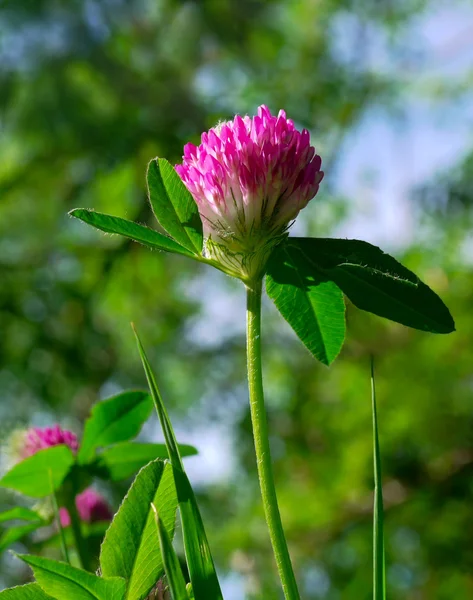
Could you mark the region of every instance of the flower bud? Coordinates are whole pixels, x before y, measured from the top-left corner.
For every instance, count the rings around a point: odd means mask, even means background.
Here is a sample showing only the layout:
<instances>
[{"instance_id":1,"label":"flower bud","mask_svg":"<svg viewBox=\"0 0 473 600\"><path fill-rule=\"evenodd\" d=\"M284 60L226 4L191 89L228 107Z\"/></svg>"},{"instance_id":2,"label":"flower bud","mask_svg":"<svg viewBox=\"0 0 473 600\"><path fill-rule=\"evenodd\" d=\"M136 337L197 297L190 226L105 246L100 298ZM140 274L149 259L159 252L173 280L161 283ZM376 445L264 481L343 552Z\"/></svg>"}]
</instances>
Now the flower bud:
<instances>
[{"instance_id":1,"label":"flower bud","mask_svg":"<svg viewBox=\"0 0 473 600\"><path fill-rule=\"evenodd\" d=\"M102 495L91 488L88 488L76 496L75 501L76 507L81 521L88 523L92 523L100 521L110 521L113 516L112 512L107 502ZM62 527L67 527L71 525L70 516L67 510L62 507L59 512L60 520Z\"/></svg>"}]
</instances>

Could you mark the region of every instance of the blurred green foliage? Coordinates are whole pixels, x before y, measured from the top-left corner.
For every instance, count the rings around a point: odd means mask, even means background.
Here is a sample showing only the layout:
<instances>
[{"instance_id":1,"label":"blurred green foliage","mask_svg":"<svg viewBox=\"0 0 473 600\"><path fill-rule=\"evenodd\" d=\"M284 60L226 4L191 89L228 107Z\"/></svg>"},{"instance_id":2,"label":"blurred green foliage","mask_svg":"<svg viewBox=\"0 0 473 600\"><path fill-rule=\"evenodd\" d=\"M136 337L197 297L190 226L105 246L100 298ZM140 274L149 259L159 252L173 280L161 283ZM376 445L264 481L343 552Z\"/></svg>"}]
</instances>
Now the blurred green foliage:
<instances>
[{"instance_id":1,"label":"blurred green foliage","mask_svg":"<svg viewBox=\"0 0 473 600\"><path fill-rule=\"evenodd\" d=\"M283 106L297 123L310 129L328 172L320 194L299 219L312 236L339 233L354 204L340 195L336 184L345 146L361 120L371 118L373 106L398 119L406 79L401 69L373 69L368 59L373 30L384 38L389 58L412 60L400 34L417 18L437 9L437 0L322 0L316 1L198 0L17 0L3 3L0 12L0 282L0 414L4 439L14 426L60 421L79 429L93 402L122 388L145 386L129 323L134 320L146 346L181 439L208 448L214 429L231 438L231 468L225 477L199 489L210 542L221 573L242 585L248 598L278 598L277 581L259 499L246 399L243 328L244 294L239 283L176 256L162 254L101 234L67 217L67 211L80 205L153 225L145 194L145 167L156 154L177 162L184 144L224 117L254 111L261 102L276 110ZM376 356L379 428L385 485L388 597L394 599L467 599L473 596L473 512L472 316L473 282L471 261L472 183L471 158L458 157L455 165L420 185L412 200L417 242L405 252L404 261L444 298L456 320L457 333L432 337L348 308L348 343L330 371L314 362L268 302L264 316L264 353L267 394L278 488L284 521L304 599L371 598L372 453L369 374L369 353ZM4 555L1 576L4 586L20 582L28 573ZM469 86L465 84L441 87L444 101ZM2 494L1 504L12 507L17 499ZM206 450L218 456L222 447Z\"/></svg>"}]
</instances>

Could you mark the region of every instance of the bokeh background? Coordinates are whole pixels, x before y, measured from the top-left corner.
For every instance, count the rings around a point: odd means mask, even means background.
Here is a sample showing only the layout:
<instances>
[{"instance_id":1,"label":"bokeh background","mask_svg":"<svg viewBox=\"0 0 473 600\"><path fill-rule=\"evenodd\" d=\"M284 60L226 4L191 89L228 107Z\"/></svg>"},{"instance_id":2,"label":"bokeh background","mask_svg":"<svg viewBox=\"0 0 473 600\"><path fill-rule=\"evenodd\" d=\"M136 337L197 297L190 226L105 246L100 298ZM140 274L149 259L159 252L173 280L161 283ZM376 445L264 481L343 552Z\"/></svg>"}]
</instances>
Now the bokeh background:
<instances>
[{"instance_id":1,"label":"bokeh background","mask_svg":"<svg viewBox=\"0 0 473 600\"><path fill-rule=\"evenodd\" d=\"M394 600L459 600L473 597L473 210L473 5L465 0L173 0L10 0L0 5L0 426L4 444L13 428L58 422L79 432L92 403L120 390L146 385L129 323L134 321L149 352L181 442L195 443L201 456L188 459L227 600L280 598L259 498L247 404L244 345L245 302L243 285L181 257L151 252L136 244L102 234L66 216L70 208L88 207L156 226L144 193L146 161L157 155L178 162L185 141L197 141L202 131L235 113L254 113L259 103L286 110L299 126L309 128L327 173L318 196L300 216L294 233L320 236L357 237L379 245L406 263L443 297L455 317L458 332L444 337L420 333L347 307L347 344L330 370L314 362L268 301L264 307L264 354L267 400L281 510L304 599L367 599L371 597L372 446L370 405L369 354L375 354L386 511L388 597ZM0 588L25 581L29 572L7 553L1 558ZM143 439L162 439L154 419L143 429ZM104 490L116 507L125 488ZM15 502L15 497L2 490L0 503L4 508Z\"/></svg>"}]
</instances>

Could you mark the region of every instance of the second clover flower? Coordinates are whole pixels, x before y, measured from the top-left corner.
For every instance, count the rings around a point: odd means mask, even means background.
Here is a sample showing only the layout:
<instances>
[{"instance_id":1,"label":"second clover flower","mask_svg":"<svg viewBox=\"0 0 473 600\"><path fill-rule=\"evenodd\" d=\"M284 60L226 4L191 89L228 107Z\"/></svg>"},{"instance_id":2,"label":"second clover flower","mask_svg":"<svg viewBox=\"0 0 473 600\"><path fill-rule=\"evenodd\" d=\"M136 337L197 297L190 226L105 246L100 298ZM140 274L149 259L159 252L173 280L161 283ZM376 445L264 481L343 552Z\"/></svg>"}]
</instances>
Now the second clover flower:
<instances>
[{"instance_id":1,"label":"second clover flower","mask_svg":"<svg viewBox=\"0 0 473 600\"><path fill-rule=\"evenodd\" d=\"M259 107L257 116L235 117L233 121L223 123L202 134L201 143L198 147L190 143L185 146L182 164L176 166L176 170L196 201L203 222L206 256L219 262L236 275L246 280L258 279L262 276L271 251L284 237L289 226L299 213L316 194L323 176L320 158L310 144L310 133L305 129L299 132L283 110L275 117L265 105Z\"/></svg>"}]
</instances>

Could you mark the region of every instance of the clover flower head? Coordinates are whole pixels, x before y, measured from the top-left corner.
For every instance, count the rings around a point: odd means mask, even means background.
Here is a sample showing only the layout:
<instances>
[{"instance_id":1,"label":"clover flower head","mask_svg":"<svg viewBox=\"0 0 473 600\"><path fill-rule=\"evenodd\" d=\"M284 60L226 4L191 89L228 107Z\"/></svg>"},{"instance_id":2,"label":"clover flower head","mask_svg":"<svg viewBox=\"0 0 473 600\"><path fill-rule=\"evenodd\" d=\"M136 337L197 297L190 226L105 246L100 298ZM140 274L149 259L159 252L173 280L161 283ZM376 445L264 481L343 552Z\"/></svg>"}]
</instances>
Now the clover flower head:
<instances>
[{"instance_id":1,"label":"clover flower head","mask_svg":"<svg viewBox=\"0 0 473 600\"><path fill-rule=\"evenodd\" d=\"M184 148L183 163L176 166L176 170L196 201L203 223L207 256L225 264L245 279L261 276L270 253L274 246L284 238L288 228L299 213L316 194L323 176L320 157L310 143L310 133L305 129L299 132L283 110L274 117L266 106L262 105L254 118L237 116L231 121L222 123L202 134L200 145L187 144Z\"/></svg>"},{"instance_id":2,"label":"clover flower head","mask_svg":"<svg viewBox=\"0 0 473 600\"><path fill-rule=\"evenodd\" d=\"M21 452L23 458L31 456L44 449L61 444L69 446L74 453L78 448L78 442L77 437L72 431L64 430L57 424L52 427L48 427L42 428L34 427L27 430L24 435L23 446Z\"/></svg>"},{"instance_id":3,"label":"clover flower head","mask_svg":"<svg viewBox=\"0 0 473 600\"><path fill-rule=\"evenodd\" d=\"M102 495L91 488L88 488L76 496L75 501L80 520L86 523L92 523L100 521L110 521L112 518L112 512L107 502ZM62 507L59 511L60 520L62 527L68 527L71 523L70 516L66 508Z\"/></svg>"}]
</instances>

